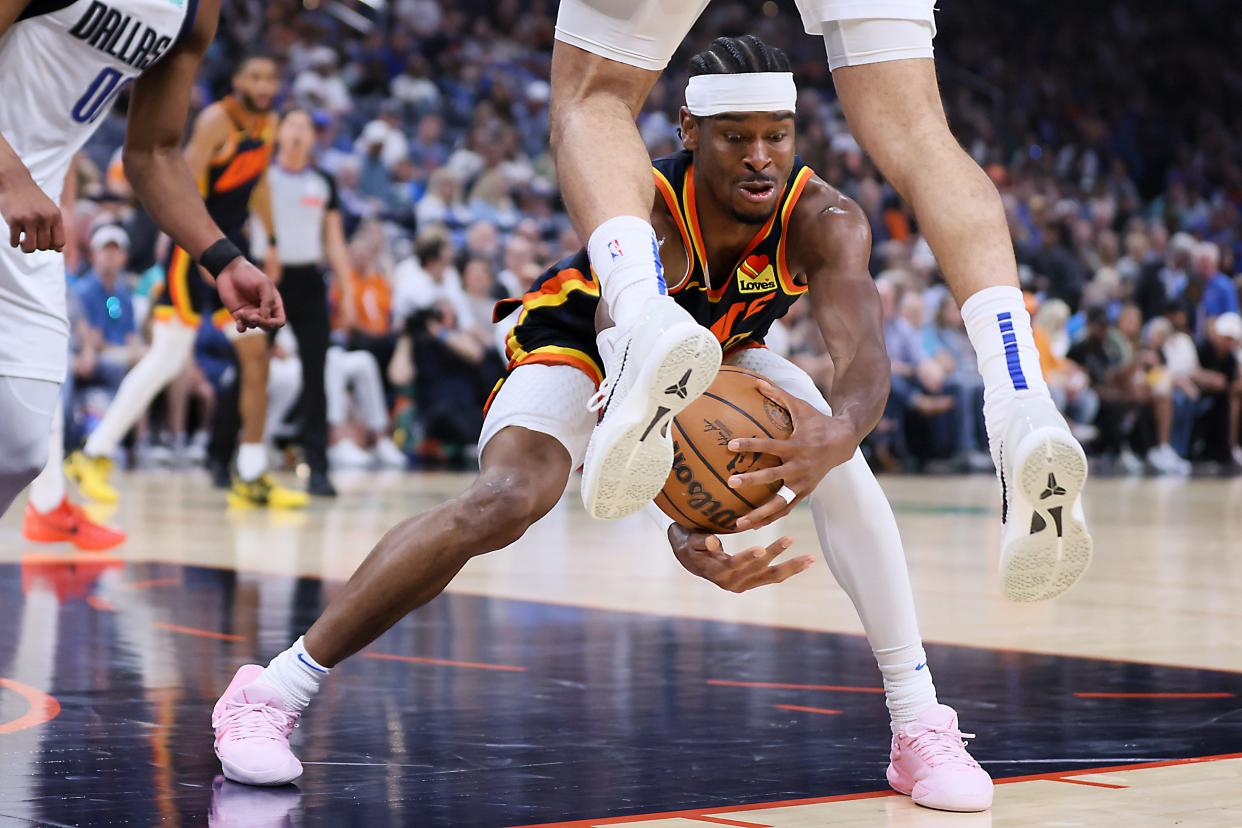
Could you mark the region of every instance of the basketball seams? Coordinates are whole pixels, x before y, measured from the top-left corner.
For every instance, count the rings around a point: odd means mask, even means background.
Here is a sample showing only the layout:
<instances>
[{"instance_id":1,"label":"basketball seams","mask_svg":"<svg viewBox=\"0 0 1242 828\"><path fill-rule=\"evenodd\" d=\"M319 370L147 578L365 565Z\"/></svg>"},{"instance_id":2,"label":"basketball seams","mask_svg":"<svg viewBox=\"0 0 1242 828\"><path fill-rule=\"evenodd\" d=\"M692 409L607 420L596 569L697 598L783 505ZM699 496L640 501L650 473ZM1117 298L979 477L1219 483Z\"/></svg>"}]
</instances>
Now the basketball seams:
<instances>
[{"instance_id":1,"label":"basketball seams","mask_svg":"<svg viewBox=\"0 0 1242 828\"><path fill-rule=\"evenodd\" d=\"M718 480L733 497L753 510L757 507L729 486L726 479L721 476L714 465L705 457L682 427L673 419L674 426L706 469Z\"/></svg>"},{"instance_id":2,"label":"basketball seams","mask_svg":"<svg viewBox=\"0 0 1242 828\"><path fill-rule=\"evenodd\" d=\"M726 405L733 409L743 416L753 424L769 438L774 439L778 439L745 410L730 401L710 392L705 392L703 395Z\"/></svg>"},{"instance_id":3,"label":"basketball seams","mask_svg":"<svg viewBox=\"0 0 1242 828\"><path fill-rule=\"evenodd\" d=\"M709 527L704 527L693 517L687 514L670 498L666 492L662 490L656 498L657 502L661 496L675 512L687 521L691 525L679 524L684 528L693 530L712 531Z\"/></svg>"}]
</instances>

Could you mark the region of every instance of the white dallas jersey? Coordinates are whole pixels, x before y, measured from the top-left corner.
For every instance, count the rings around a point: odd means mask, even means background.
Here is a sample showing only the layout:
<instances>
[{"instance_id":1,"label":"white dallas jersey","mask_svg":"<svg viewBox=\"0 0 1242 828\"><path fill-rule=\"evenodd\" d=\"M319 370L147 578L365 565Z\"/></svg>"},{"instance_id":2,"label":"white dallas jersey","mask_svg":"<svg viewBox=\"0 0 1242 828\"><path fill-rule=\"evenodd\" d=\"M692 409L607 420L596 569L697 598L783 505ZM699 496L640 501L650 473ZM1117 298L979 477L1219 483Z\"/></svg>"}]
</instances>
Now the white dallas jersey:
<instances>
[{"instance_id":1,"label":"white dallas jersey","mask_svg":"<svg viewBox=\"0 0 1242 828\"><path fill-rule=\"evenodd\" d=\"M54 201L59 202L64 180L74 156L92 135L124 86L165 55L192 25L198 0L31 0L18 19L0 36L0 132L26 166L35 182ZM68 326L65 317L65 278L62 255L49 250L26 254L9 246L9 227L0 219L0 374L62 382L66 366Z\"/></svg>"}]
</instances>

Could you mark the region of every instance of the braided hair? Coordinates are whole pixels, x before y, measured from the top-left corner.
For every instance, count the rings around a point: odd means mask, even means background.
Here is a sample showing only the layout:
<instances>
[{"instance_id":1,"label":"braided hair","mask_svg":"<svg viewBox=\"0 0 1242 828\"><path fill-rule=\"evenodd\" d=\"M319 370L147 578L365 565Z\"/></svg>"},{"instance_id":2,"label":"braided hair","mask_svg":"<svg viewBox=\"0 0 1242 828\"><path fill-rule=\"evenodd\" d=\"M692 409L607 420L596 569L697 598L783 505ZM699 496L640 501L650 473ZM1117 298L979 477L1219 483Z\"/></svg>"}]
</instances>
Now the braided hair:
<instances>
[{"instance_id":1,"label":"braided hair","mask_svg":"<svg viewBox=\"0 0 1242 828\"><path fill-rule=\"evenodd\" d=\"M770 46L754 35L744 35L740 37L720 37L715 39L708 49L693 56L689 62L689 76L716 74L731 74L792 71L789 59L784 50Z\"/></svg>"}]
</instances>

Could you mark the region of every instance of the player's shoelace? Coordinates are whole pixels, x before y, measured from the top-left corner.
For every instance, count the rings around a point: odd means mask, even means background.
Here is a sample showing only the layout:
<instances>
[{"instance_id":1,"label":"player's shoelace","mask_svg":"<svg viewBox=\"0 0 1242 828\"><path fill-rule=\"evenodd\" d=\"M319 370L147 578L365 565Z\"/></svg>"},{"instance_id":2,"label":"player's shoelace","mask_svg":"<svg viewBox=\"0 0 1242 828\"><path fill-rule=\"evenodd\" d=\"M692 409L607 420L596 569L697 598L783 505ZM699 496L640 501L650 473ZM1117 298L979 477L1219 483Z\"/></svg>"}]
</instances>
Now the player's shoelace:
<instances>
[{"instance_id":1,"label":"player's shoelace","mask_svg":"<svg viewBox=\"0 0 1242 828\"><path fill-rule=\"evenodd\" d=\"M613 384L613 377L607 377L601 383L597 392L588 400L586 408L589 412L596 413L600 411L605 405L610 395Z\"/></svg>"},{"instance_id":2,"label":"player's shoelace","mask_svg":"<svg viewBox=\"0 0 1242 828\"><path fill-rule=\"evenodd\" d=\"M908 726L909 744L928 765L959 764L970 767L978 767L977 763L966 751L966 739L974 739L976 734L964 733L957 727L937 727L915 722Z\"/></svg>"},{"instance_id":3,"label":"player's shoelace","mask_svg":"<svg viewBox=\"0 0 1242 828\"><path fill-rule=\"evenodd\" d=\"M283 741L297 725L299 714L281 710L265 703L251 703L226 701L226 712L213 722L213 727L217 729L224 727L223 739L232 741L258 738L279 741Z\"/></svg>"}]
</instances>

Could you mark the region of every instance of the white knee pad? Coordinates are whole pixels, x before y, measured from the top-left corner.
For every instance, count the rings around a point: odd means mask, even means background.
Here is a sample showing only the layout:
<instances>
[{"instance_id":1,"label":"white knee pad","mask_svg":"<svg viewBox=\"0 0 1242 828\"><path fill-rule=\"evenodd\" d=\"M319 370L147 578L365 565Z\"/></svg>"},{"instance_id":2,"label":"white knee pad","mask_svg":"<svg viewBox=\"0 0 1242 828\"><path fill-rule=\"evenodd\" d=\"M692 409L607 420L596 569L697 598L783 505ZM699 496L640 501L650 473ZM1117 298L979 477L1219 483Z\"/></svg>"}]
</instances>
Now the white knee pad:
<instances>
[{"instance_id":1,"label":"white knee pad","mask_svg":"<svg viewBox=\"0 0 1242 828\"><path fill-rule=\"evenodd\" d=\"M556 40L563 42L608 59L649 71L662 71L710 0L560 0L556 25Z\"/></svg>"},{"instance_id":2,"label":"white knee pad","mask_svg":"<svg viewBox=\"0 0 1242 828\"><path fill-rule=\"evenodd\" d=\"M830 69L899 60L924 58L931 59L933 55L934 24L928 20L892 19L861 19L823 22L823 33Z\"/></svg>"},{"instance_id":3,"label":"white knee pad","mask_svg":"<svg viewBox=\"0 0 1242 828\"><path fill-rule=\"evenodd\" d=\"M35 479L46 464L52 424L60 393L60 384L48 381L4 376L0 376L0 478L0 515L4 512L20 492Z\"/></svg>"}]
</instances>

